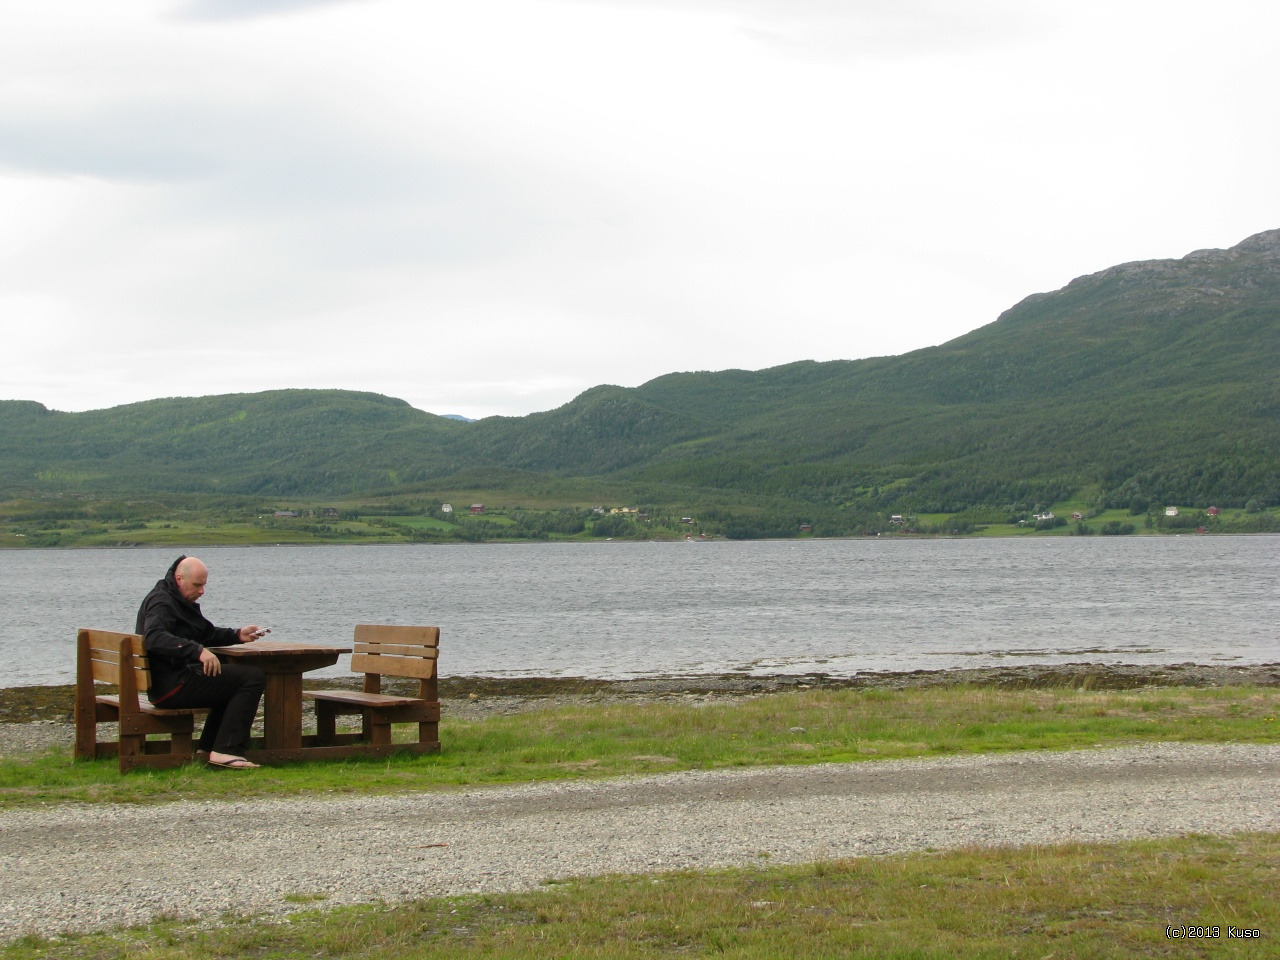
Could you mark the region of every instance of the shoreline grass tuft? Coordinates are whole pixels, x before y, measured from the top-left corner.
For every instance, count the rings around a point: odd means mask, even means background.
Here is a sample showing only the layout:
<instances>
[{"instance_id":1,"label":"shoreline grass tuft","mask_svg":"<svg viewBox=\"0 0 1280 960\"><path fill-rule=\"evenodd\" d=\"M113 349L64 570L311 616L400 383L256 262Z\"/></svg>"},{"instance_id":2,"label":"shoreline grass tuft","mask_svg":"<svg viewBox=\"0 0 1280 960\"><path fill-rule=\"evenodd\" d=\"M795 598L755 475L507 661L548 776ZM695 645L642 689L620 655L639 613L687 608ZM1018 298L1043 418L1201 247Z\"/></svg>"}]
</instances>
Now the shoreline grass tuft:
<instances>
[{"instance_id":1,"label":"shoreline grass tuft","mask_svg":"<svg viewBox=\"0 0 1280 960\"><path fill-rule=\"evenodd\" d=\"M198 765L120 775L114 760L72 762L68 746L41 753L0 755L0 808L63 802L155 802L348 793L397 793L545 780L608 777L680 770L838 762L1032 750L1061 750L1155 742L1280 743L1280 687L1158 688L1118 691L1078 689L1009 689L958 685L900 690L796 690L740 699L699 702L683 698L642 703L582 703L472 720L442 718L440 754L279 765L232 778Z\"/></svg>"}]
</instances>

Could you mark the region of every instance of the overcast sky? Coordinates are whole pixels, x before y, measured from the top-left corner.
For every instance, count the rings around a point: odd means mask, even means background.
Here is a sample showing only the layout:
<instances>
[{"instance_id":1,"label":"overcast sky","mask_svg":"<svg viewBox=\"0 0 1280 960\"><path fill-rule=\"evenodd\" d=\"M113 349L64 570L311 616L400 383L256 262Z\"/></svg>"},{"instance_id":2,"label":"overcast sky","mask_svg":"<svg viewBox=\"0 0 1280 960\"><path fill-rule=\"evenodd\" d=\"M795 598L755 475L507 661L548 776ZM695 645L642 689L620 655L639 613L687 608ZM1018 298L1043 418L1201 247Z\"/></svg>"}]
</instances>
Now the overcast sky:
<instances>
[{"instance_id":1,"label":"overcast sky","mask_svg":"<svg viewBox=\"0 0 1280 960\"><path fill-rule=\"evenodd\" d=\"M304 387L375 390L438 414L522 414L557 407L596 383L635 386L660 374L897 354L944 342L989 322L1022 298L1120 262L1180 256L1280 226L1280 5L1271 0L1073 0L464 0L5 0L0 6L0 398L32 399L61 410L95 409L152 398Z\"/></svg>"}]
</instances>

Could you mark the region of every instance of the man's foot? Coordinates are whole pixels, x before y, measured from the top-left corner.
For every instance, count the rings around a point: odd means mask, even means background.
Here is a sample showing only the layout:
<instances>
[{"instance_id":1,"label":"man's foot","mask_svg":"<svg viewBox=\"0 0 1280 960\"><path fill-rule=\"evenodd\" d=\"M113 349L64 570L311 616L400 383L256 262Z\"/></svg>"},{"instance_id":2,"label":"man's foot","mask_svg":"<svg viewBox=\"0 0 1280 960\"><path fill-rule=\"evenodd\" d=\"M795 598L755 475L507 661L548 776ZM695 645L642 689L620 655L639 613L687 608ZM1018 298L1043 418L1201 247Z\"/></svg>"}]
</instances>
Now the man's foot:
<instances>
[{"instance_id":1,"label":"man's foot","mask_svg":"<svg viewBox=\"0 0 1280 960\"><path fill-rule=\"evenodd\" d=\"M257 769L260 765L238 756L211 752L205 762L211 766L226 769Z\"/></svg>"}]
</instances>

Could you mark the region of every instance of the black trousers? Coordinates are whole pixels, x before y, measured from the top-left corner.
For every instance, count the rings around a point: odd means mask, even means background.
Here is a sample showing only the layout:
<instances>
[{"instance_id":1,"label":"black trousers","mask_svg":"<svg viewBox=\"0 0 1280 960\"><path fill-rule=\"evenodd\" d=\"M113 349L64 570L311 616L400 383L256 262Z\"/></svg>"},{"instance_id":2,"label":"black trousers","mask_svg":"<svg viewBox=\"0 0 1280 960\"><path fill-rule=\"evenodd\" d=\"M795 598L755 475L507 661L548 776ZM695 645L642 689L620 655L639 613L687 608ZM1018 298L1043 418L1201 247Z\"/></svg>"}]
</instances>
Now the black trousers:
<instances>
[{"instance_id":1,"label":"black trousers","mask_svg":"<svg viewBox=\"0 0 1280 960\"><path fill-rule=\"evenodd\" d=\"M257 667L240 664L223 664L220 675L206 677L198 664L187 669L180 689L164 699L160 706L167 708L206 707L210 709L198 742L198 749L237 755L245 749L265 686L265 674Z\"/></svg>"}]
</instances>

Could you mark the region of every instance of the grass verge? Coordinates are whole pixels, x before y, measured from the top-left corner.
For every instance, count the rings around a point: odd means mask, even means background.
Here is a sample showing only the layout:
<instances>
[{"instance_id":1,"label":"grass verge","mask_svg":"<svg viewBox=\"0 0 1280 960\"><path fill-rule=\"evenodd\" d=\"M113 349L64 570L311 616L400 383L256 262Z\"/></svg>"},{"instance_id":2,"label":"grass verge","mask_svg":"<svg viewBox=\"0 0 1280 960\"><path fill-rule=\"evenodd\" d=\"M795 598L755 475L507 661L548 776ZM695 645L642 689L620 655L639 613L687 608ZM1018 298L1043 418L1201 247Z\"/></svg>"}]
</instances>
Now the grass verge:
<instances>
[{"instance_id":1,"label":"grass verge","mask_svg":"<svg viewBox=\"0 0 1280 960\"><path fill-rule=\"evenodd\" d=\"M469 721L443 719L442 754L282 765L236 776L192 764L181 769L120 775L114 761L71 762L69 748L0 757L0 808L55 802L145 802L329 793L392 793L477 785L763 765L850 761L1023 750L1068 749L1156 741L1280 742L1280 689L1272 687L1158 688L1124 691L1065 689L1005 690L988 687L955 686L901 690L808 690L719 702L584 703Z\"/></svg>"},{"instance_id":2,"label":"grass verge","mask_svg":"<svg viewBox=\"0 0 1280 960\"><path fill-rule=\"evenodd\" d=\"M214 960L229 957L431 960L435 958L643 958L666 954L747 958L808 957L872 957L896 960L945 958L1072 957L1274 957L1280 929L1280 901L1274 895L1280 858L1280 834L1244 834L1221 838L1203 836L1116 844L968 850L817 863L807 866L580 880L529 893L429 899L403 904L307 910L284 917L224 917L217 923L164 922L130 930L52 940L32 937L0 949L2 960Z\"/></svg>"}]
</instances>

